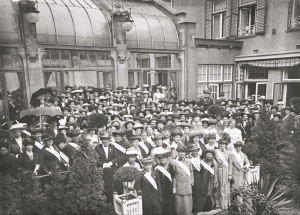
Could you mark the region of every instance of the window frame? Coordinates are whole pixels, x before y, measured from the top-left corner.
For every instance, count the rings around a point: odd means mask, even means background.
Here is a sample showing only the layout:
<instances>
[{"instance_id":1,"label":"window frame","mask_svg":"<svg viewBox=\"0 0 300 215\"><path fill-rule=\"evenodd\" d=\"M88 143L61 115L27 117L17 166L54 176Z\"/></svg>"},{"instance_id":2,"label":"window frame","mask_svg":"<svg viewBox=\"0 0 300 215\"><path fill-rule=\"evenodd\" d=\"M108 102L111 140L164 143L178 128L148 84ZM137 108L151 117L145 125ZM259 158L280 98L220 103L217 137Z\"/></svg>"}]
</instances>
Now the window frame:
<instances>
[{"instance_id":1,"label":"window frame","mask_svg":"<svg viewBox=\"0 0 300 215\"><path fill-rule=\"evenodd\" d=\"M211 82L222 82L223 80L223 65L209 65L208 76L208 81ZM210 74L211 68L212 67L220 67L221 68L220 79L216 79L210 80L210 76L211 72ZM214 73L213 76L215 75Z\"/></svg>"},{"instance_id":2,"label":"window frame","mask_svg":"<svg viewBox=\"0 0 300 215\"><path fill-rule=\"evenodd\" d=\"M206 65L198 65L198 83L203 83L208 82L208 66ZM205 78L206 76L205 81L201 80L200 82L199 79L199 73L200 67L205 67Z\"/></svg>"},{"instance_id":3,"label":"window frame","mask_svg":"<svg viewBox=\"0 0 300 215\"><path fill-rule=\"evenodd\" d=\"M240 5L238 9L238 37L247 37L256 36L256 28L257 10L257 1L249 3L248 4ZM252 25L251 26L252 10L251 6L256 6L253 9L255 13L253 28L253 34L244 35L240 35L240 33L239 33L241 28L245 28L246 27L250 28ZM249 25L246 25L242 26L242 15L241 10L242 12L243 8L249 8L249 15L248 19Z\"/></svg>"}]
</instances>

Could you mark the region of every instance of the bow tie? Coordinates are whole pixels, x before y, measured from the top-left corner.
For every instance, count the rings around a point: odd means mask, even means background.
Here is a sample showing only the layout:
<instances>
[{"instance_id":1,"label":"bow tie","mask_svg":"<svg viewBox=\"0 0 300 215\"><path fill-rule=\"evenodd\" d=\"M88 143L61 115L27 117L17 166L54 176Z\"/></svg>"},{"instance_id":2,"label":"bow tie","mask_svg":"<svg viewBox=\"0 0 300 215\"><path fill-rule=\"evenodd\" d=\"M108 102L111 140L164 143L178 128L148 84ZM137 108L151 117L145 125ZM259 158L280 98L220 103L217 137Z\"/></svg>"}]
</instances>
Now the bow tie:
<instances>
[{"instance_id":1,"label":"bow tie","mask_svg":"<svg viewBox=\"0 0 300 215\"><path fill-rule=\"evenodd\" d=\"M106 148L107 147L109 146L102 146Z\"/></svg>"}]
</instances>

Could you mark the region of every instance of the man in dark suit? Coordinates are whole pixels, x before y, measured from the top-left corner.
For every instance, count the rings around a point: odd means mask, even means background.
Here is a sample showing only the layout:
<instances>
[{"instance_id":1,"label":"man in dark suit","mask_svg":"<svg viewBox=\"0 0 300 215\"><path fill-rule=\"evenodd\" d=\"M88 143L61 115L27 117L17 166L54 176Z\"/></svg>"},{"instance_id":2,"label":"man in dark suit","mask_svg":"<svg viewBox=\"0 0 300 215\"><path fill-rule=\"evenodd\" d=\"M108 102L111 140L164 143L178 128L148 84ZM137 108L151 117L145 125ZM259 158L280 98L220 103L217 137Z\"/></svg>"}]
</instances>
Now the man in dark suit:
<instances>
[{"instance_id":1,"label":"man in dark suit","mask_svg":"<svg viewBox=\"0 0 300 215\"><path fill-rule=\"evenodd\" d=\"M17 159L19 155L25 151L25 148L23 144L24 139L21 136L21 131L26 129L25 128L23 125L24 124L19 123L11 126L10 131L12 131L14 135L14 138L9 141L10 145L9 146L9 153L13 154Z\"/></svg>"},{"instance_id":2,"label":"man in dark suit","mask_svg":"<svg viewBox=\"0 0 300 215\"><path fill-rule=\"evenodd\" d=\"M103 168L103 171L104 187L106 190L106 198L107 196L106 202L108 203L112 203L113 201L113 194L114 190L113 183L113 174L114 172L117 168L116 164L117 160L117 155L116 148L112 145L109 144L110 140L110 138L109 134L104 134L103 136L99 136L102 142L102 144L95 146L95 150L99 156L99 159L97 163L98 166Z\"/></svg>"},{"instance_id":3,"label":"man in dark suit","mask_svg":"<svg viewBox=\"0 0 300 215\"><path fill-rule=\"evenodd\" d=\"M67 107L68 107L68 105L67 100L66 102L67 96L64 94L63 94L59 96L60 98L59 106L61 109Z\"/></svg>"},{"instance_id":4,"label":"man in dark suit","mask_svg":"<svg viewBox=\"0 0 300 215\"><path fill-rule=\"evenodd\" d=\"M205 89L204 91L203 89L204 97L205 98L200 98L200 99L197 104L202 110L203 111L205 111L209 106L214 104L214 100L210 97L211 92L207 89Z\"/></svg>"},{"instance_id":5,"label":"man in dark suit","mask_svg":"<svg viewBox=\"0 0 300 215\"><path fill-rule=\"evenodd\" d=\"M244 141L248 140L251 136L252 135L252 131L251 130L253 126L251 122L249 121L249 117L247 113L243 113L243 120L241 124L241 128L243 129L240 129L242 133L242 137Z\"/></svg>"},{"instance_id":6,"label":"man in dark suit","mask_svg":"<svg viewBox=\"0 0 300 215\"><path fill-rule=\"evenodd\" d=\"M149 158L144 158L142 162L145 172L140 179L141 180L138 180L136 185L136 189L139 195L142 195L143 199L142 203L143 205L143 214L150 214L152 215L157 214L161 214L162 210L161 207L160 202L162 199L160 180L158 172L154 171L152 167L153 160Z\"/></svg>"},{"instance_id":7,"label":"man in dark suit","mask_svg":"<svg viewBox=\"0 0 300 215\"><path fill-rule=\"evenodd\" d=\"M288 107L283 108L283 109L285 113L285 115L282 120L282 127L283 131L286 135L290 135L294 132L295 126L295 121L294 117L291 113L293 110L293 108L286 106Z\"/></svg>"}]
</instances>

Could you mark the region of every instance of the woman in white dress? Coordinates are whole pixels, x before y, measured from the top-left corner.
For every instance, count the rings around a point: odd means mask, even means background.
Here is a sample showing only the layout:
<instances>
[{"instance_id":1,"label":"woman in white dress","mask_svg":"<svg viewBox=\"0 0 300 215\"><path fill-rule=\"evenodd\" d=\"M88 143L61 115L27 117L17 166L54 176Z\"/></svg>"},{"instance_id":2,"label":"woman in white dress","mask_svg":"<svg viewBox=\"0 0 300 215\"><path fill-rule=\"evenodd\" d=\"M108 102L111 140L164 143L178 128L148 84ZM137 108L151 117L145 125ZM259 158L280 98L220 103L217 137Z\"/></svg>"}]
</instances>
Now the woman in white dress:
<instances>
[{"instance_id":1,"label":"woman in white dress","mask_svg":"<svg viewBox=\"0 0 300 215\"><path fill-rule=\"evenodd\" d=\"M161 89L162 88L158 87L157 86L156 91L153 95L153 101L158 104L160 100L164 100L165 95L162 93L161 94Z\"/></svg>"},{"instance_id":2,"label":"woman in white dress","mask_svg":"<svg viewBox=\"0 0 300 215\"><path fill-rule=\"evenodd\" d=\"M235 120L230 120L229 123L229 127L225 129L224 128L224 132L228 133L230 137L230 144L227 145L227 149L232 151L234 148L234 144L238 141L242 141L242 135L241 130L240 130L235 127L236 125L236 124Z\"/></svg>"}]
</instances>

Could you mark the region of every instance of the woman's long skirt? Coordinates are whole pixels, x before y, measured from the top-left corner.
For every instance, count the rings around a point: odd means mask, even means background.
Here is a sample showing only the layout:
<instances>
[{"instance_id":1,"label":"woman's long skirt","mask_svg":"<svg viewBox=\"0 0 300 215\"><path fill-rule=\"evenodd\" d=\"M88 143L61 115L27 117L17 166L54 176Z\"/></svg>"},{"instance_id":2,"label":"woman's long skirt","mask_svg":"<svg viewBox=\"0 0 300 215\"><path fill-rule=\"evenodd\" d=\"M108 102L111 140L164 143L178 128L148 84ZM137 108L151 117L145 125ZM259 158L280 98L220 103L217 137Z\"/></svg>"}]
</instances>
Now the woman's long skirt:
<instances>
[{"instance_id":1,"label":"woman's long skirt","mask_svg":"<svg viewBox=\"0 0 300 215\"><path fill-rule=\"evenodd\" d=\"M175 194L174 197L175 214L178 215L191 215L192 212L193 202L192 198L192 194L182 195Z\"/></svg>"}]
</instances>

